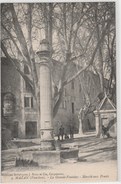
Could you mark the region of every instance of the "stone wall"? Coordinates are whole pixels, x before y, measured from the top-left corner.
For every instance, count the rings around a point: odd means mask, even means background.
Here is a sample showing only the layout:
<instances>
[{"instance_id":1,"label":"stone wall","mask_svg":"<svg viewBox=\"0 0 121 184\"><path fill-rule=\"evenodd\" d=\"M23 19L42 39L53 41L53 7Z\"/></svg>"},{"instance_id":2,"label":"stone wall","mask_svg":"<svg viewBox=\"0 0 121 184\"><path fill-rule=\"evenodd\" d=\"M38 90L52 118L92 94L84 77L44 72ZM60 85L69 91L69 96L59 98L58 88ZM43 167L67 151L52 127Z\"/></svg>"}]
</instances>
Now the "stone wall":
<instances>
[{"instance_id":1,"label":"stone wall","mask_svg":"<svg viewBox=\"0 0 121 184\"><path fill-rule=\"evenodd\" d=\"M24 122L22 120L22 108L21 93L20 76L18 72L16 70L11 63L2 61L1 70L1 87L2 99L1 97L2 104L3 102L3 97L6 92L8 92L12 93L15 97L15 112L13 116L11 117L3 117L2 120L2 127L4 127L6 125L12 131L13 122L18 122L18 130L19 128L18 136L21 137L23 136L23 132ZM2 105L3 108L3 104Z\"/></svg>"}]
</instances>

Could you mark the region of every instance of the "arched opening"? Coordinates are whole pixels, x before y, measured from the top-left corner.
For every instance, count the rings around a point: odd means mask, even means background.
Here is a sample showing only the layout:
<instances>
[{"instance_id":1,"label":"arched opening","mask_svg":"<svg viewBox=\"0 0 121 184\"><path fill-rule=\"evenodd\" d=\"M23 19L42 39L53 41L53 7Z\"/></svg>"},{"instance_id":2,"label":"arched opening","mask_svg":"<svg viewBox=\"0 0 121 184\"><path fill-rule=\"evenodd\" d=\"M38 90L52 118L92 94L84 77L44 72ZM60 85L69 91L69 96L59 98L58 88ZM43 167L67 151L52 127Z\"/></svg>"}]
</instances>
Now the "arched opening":
<instances>
[{"instance_id":1,"label":"arched opening","mask_svg":"<svg viewBox=\"0 0 121 184\"><path fill-rule=\"evenodd\" d=\"M3 105L3 109L2 107L3 111L3 114L2 112L3 116L8 117L10 117L14 115L15 109L15 95L10 92L8 92L4 94L3 99L3 103L2 101Z\"/></svg>"}]
</instances>

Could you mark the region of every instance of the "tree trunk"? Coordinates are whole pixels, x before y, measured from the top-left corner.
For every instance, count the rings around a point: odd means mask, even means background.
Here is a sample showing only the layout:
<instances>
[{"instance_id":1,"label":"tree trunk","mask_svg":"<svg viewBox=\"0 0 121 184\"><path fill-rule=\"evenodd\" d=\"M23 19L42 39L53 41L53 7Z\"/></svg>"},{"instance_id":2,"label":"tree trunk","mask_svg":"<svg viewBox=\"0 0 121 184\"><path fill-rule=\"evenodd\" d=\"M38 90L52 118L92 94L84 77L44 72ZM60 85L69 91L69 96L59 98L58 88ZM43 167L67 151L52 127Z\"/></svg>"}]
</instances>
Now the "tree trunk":
<instances>
[{"instance_id":1,"label":"tree trunk","mask_svg":"<svg viewBox=\"0 0 121 184\"><path fill-rule=\"evenodd\" d=\"M99 46L98 51L98 56L99 64L99 68L98 73L100 81L101 92L105 91L104 90L103 77L103 61L102 50L102 46L101 48L102 42ZM97 5L95 8L95 14L96 28L97 42L99 42L100 38L100 31L97 19L99 15L98 14L98 2Z\"/></svg>"},{"instance_id":2,"label":"tree trunk","mask_svg":"<svg viewBox=\"0 0 121 184\"><path fill-rule=\"evenodd\" d=\"M53 4L51 3L49 3L49 8L48 21L48 38L50 49L50 57L52 57L52 26L53 28L52 20L53 8Z\"/></svg>"},{"instance_id":3,"label":"tree trunk","mask_svg":"<svg viewBox=\"0 0 121 184\"><path fill-rule=\"evenodd\" d=\"M102 71L101 71L99 72L98 73L100 82L101 92L104 92L104 83L103 78L104 80L103 75Z\"/></svg>"}]
</instances>

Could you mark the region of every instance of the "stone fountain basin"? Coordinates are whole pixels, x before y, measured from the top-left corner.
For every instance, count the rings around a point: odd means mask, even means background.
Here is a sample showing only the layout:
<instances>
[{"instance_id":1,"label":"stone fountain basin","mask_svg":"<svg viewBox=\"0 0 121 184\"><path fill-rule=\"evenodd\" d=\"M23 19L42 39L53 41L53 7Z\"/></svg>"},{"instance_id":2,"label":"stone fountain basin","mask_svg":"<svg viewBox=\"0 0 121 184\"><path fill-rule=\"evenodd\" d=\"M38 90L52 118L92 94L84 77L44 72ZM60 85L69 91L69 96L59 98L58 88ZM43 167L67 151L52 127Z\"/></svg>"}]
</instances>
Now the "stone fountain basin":
<instances>
[{"instance_id":1,"label":"stone fountain basin","mask_svg":"<svg viewBox=\"0 0 121 184\"><path fill-rule=\"evenodd\" d=\"M39 166L48 164L58 164L62 162L62 160L69 159L73 159L71 158L78 159L78 154L79 150L76 148L65 148L61 150L46 151L34 150L35 149L31 150L26 150L19 152L19 155L18 153L17 158L19 158L25 160L33 160L33 161L38 163Z\"/></svg>"},{"instance_id":2,"label":"stone fountain basin","mask_svg":"<svg viewBox=\"0 0 121 184\"><path fill-rule=\"evenodd\" d=\"M64 159L74 158L78 158L78 155L79 149L73 148L68 148L70 149L66 149L60 150L60 157Z\"/></svg>"}]
</instances>

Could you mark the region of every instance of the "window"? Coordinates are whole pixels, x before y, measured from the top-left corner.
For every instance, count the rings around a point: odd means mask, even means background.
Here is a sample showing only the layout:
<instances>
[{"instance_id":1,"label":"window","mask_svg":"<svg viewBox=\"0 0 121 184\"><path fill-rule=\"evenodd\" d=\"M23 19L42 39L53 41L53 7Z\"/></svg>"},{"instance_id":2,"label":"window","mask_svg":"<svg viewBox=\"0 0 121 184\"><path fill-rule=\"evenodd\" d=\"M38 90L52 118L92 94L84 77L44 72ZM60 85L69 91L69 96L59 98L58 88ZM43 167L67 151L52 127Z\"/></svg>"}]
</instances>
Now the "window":
<instances>
[{"instance_id":1,"label":"window","mask_svg":"<svg viewBox=\"0 0 121 184\"><path fill-rule=\"evenodd\" d=\"M74 102L72 102L72 112L74 115Z\"/></svg>"},{"instance_id":2,"label":"window","mask_svg":"<svg viewBox=\"0 0 121 184\"><path fill-rule=\"evenodd\" d=\"M19 122L18 121L14 121L12 127L12 134L13 138L18 138L18 126Z\"/></svg>"},{"instance_id":3,"label":"window","mask_svg":"<svg viewBox=\"0 0 121 184\"><path fill-rule=\"evenodd\" d=\"M67 105L66 100L64 100L63 104L63 108L66 109Z\"/></svg>"},{"instance_id":4,"label":"window","mask_svg":"<svg viewBox=\"0 0 121 184\"><path fill-rule=\"evenodd\" d=\"M29 84L25 81L25 89L27 92L31 92L31 89Z\"/></svg>"},{"instance_id":5,"label":"window","mask_svg":"<svg viewBox=\"0 0 121 184\"><path fill-rule=\"evenodd\" d=\"M74 81L72 81L71 84L71 89L74 89Z\"/></svg>"},{"instance_id":6,"label":"window","mask_svg":"<svg viewBox=\"0 0 121 184\"><path fill-rule=\"evenodd\" d=\"M24 106L25 108L30 107L28 108L33 108L33 97L24 97Z\"/></svg>"},{"instance_id":7,"label":"window","mask_svg":"<svg viewBox=\"0 0 121 184\"><path fill-rule=\"evenodd\" d=\"M81 84L79 84L79 92L81 92Z\"/></svg>"},{"instance_id":8,"label":"window","mask_svg":"<svg viewBox=\"0 0 121 184\"><path fill-rule=\"evenodd\" d=\"M67 108L67 104L66 100L63 99L61 103L61 107L60 105L61 108L66 109Z\"/></svg>"},{"instance_id":9,"label":"window","mask_svg":"<svg viewBox=\"0 0 121 184\"><path fill-rule=\"evenodd\" d=\"M24 74L29 74L29 67L26 65L24 65Z\"/></svg>"}]
</instances>

